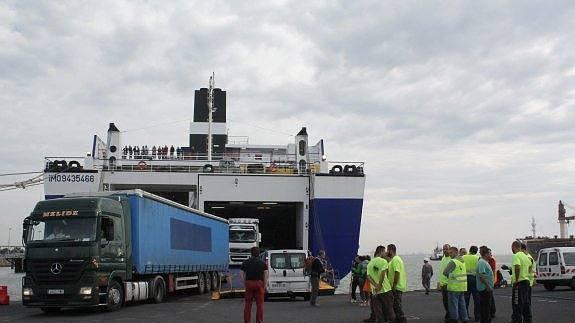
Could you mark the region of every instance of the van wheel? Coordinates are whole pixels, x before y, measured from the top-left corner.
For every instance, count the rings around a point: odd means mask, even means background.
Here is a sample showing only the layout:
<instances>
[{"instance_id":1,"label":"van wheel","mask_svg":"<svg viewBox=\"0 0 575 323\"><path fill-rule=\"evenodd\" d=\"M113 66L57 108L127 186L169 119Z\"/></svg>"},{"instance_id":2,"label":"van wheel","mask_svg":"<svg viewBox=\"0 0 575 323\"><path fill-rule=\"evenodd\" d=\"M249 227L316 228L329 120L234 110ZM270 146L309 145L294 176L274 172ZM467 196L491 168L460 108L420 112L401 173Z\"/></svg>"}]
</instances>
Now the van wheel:
<instances>
[{"instance_id":1,"label":"van wheel","mask_svg":"<svg viewBox=\"0 0 575 323\"><path fill-rule=\"evenodd\" d=\"M121 308L123 304L124 297L123 290L120 284L116 280L111 280L108 289L108 293L106 309L108 311L115 311Z\"/></svg>"},{"instance_id":2,"label":"van wheel","mask_svg":"<svg viewBox=\"0 0 575 323\"><path fill-rule=\"evenodd\" d=\"M570 286L572 290L575 290L575 277L574 277L571 282Z\"/></svg>"},{"instance_id":3,"label":"van wheel","mask_svg":"<svg viewBox=\"0 0 575 323\"><path fill-rule=\"evenodd\" d=\"M55 307L44 307L40 309L47 314L54 314L60 312L61 308Z\"/></svg>"},{"instance_id":4,"label":"van wheel","mask_svg":"<svg viewBox=\"0 0 575 323\"><path fill-rule=\"evenodd\" d=\"M153 291L154 293L152 298L152 302L158 304L156 303L161 303L165 297L166 293L166 289L164 280L160 275L153 280Z\"/></svg>"},{"instance_id":5,"label":"van wheel","mask_svg":"<svg viewBox=\"0 0 575 323\"><path fill-rule=\"evenodd\" d=\"M554 290L556 286L554 284L548 283L544 283L544 288L549 291L550 291Z\"/></svg>"}]
</instances>

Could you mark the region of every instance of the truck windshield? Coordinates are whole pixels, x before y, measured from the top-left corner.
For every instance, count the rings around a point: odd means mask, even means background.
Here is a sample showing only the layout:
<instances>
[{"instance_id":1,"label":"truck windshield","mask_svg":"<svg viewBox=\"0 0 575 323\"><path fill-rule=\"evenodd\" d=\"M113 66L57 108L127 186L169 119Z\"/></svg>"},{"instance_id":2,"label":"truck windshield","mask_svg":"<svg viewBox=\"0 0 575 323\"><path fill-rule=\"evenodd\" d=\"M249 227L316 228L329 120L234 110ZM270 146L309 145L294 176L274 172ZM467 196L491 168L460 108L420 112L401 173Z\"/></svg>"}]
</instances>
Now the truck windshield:
<instances>
[{"instance_id":1,"label":"truck windshield","mask_svg":"<svg viewBox=\"0 0 575 323\"><path fill-rule=\"evenodd\" d=\"M230 234L229 239L230 242L255 242L256 240L256 235L257 237L255 230L230 230L229 233Z\"/></svg>"},{"instance_id":2,"label":"truck windshield","mask_svg":"<svg viewBox=\"0 0 575 323\"><path fill-rule=\"evenodd\" d=\"M96 233L96 218L84 218L64 219L51 219L33 220L29 223L27 242L52 242L67 241L84 242L95 241Z\"/></svg>"},{"instance_id":3,"label":"truck windshield","mask_svg":"<svg viewBox=\"0 0 575 323\"><path fill-rule=\"evenodd\" d=\"M563 256L565 263L566 266L575 266L575 252L566 252L562 254L564 255Z\"/></svg>"}]
</instances>

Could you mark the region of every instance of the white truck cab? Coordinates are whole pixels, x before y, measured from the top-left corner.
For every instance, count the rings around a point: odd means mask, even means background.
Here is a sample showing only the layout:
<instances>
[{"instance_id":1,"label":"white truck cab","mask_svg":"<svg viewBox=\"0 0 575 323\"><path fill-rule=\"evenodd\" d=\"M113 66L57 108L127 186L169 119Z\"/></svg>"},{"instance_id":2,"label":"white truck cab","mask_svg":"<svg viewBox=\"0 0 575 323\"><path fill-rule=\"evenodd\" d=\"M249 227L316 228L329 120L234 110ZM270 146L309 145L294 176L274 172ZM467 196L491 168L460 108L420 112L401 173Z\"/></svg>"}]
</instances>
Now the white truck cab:
<instances>
[{"instance_id":1,"label":"white truck cab","mask_svg":"<svg viewBox=\"0 0 575 323\"><path fill-rule=\"evenodd\" d=\"M261 258L267 264L269 277L266 287L266 296L287 296L294 298L302 295L305 300L309 300L311 289L309 278L304 272L305 266L305 261L308 255L307 250L301 250L294 249L290 250L267 250L261 254Z\"/></svg>"},{"instance_id":2,"label":"white truck cab","mask_svg":"<svg viewBox=\"0 0 575 323\"><path fill-rule=\"evenodd\" d=\"M259 243L261 242L261 234L259 231L259 220L250 218L229 218L229 265L240 265L251 256L250 251L251 247L259 247Z\"/></svg>"},{"instance_id":3,"label":"white truck cab","mask_svg":"<svg viewBox=\"0 0 575 323\"><path fill-rule=\"evenodd\" d=\"M547 290L552 290L557 286L569 286L573 289L575 289L575 247L553 247L553 248L540 249L538 256L537 277L536 282L544 285Z\"/></svg>"}]
</instances>

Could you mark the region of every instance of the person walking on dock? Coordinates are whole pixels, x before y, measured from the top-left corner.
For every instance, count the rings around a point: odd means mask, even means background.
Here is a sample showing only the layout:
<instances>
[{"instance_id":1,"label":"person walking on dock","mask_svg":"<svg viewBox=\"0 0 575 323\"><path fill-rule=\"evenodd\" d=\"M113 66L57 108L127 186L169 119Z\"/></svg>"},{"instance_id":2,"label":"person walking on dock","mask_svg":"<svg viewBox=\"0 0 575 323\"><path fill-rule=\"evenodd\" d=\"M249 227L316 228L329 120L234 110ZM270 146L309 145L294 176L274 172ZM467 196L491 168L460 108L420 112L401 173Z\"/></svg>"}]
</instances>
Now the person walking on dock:
<instances>
[{"instance_id":1,"label":"person walking on dock","mask_svg":"<svg viewBox=\"0 0 575 323\"><path fill-rule=\"evenodd\" d=\"M259 257L260 252L258 247L252 247L250 251L251 257L242 263L241 268L241 275L242 279L245 283L244 303L244 323L251 323L251 313L252 303L255 297L256 305L256 323L263 323L263 309L266 283L268 278L268 271L267 266Z\"/></svg>"},{"instance_id":2,"label":"person walking on dock","mask_svg":"<svg viewBox=\"0 0 575 323\"><path fill-rule=\"evenodd\" d=\"M362 285L360 284L361 270L361 258L358 254L354 259L351 270L352 275L351 284L350 291L351 289L351 297L350 301L353 303L357 302L356 291L359 286L360 293Z\"/></svg>"},{"instance_id":3,"label":"person walking on dock","mask_svg":"<svg viewBox=\"0 0 575 323\"><path fill-rule=\"evenodd\" d=\"M473 312L475 321L479 321L480 312L479 295L476 289L476 272L477 264L480 258L477 253L478 249L477 246L472 245L469 249L469 253L462 256L463 262L464 262L467 274L467 291L465 294L465 299L466 307L468 310L468 316L469 314L470 304L470 299L473 298Z\"/></svg>"},{"instance_id":4,"label":"person walking on dock","mask_svg":"<svg viewBox=\"0 0 575 323\"><path fill-rule=\"evenodd\" d=\"M321 250L320 249L318 257L314 257L311 265L310 272L311 293L310 298L310 306L318 306L317 301L319 290L320 276L325 272L324 267L320 258L325 257L325 251Z\"/></svg>"},{"instance_id":5,"label":"person walking on dock","mask_svg":"<svg viewBox=\"0 0 575 323\"><path fill-rule=\"evenodd\" d=\"M481 323L490 323L492 320L492 312L491 308L493 296L494 282L494 273L488 261L491 257L491 250L485 246L480 247L480 253L481 257L478 261L475 272L476 274L476 289L479 296L480 312L479 316Z\"/></svg>"},{"instance_id":6,"label":"person walking on dock","mask_svg":"<svg viewBox=\"0 0 575 323\"><path fill-rule=\"evenodd\" d=\"M424 259L424 263L422 267L421 280L422 278L422 284L425 289L426 293L424 294L429 295L431 278L433 275L433 267L429 263L428 259Z\"/></svg>"},{"instance_id":7,"label":"person walking on dock","mask_svg":"<svg viewBox=\"0 0 575 323\"><path fill-rule=\"evenodd\" d=\"M512 292L512 322L521 323L528 323L532 322L531 301L530 272L531 262L527 256L521 250L521 243L518 241L514 241L511 246L513 254L512 263L512 276L511 278L513 287Z\"/></svg>"},{"instance_id":8,"label":"person walking on dock","mask_svg":"<svg viewBox=\"0 0 575 323\"><path fill-rule=\"evenodd\" d=\"M448 294L447 292L448 276L444 275L444 271L451 260L450 252L451 246L448 244L443 244L443 256L440 262L439 267L437 289L441 291L442 299L443 304L445 312L445 320L447 321L449 318Z\"/></svg>"},{"instance_id":9,"label":"person walking on dock","mask_svg":"<svg viewBox=\"0 0 575 323\"><path fill-rule=\"evenodd\" d=\"M389 262L383 257L386 255L384 246L378 246L374 254L374 258L369 262L367 270L369 282L371 283L373 308L375 316L375 320L365 320L363 321L382 323L395 321L395 315L393 309L393 296L388 276Z\"/></svg>"},{"instance_id":10,"label":"person walking on dock","mask_svg":"<svg viewBox=\"0 0 575 323\"><path fill-rule=\"evenodd\" d=\"M388 257L390 258L389 267L389 279L392 291L393 299L393 308L397 323L404 323L406 321L402 306L402 299L403 293L407 291L407 277L403 260L397 253L396 246L393 244L389 244L387 248L388 252Z\"/></svg>"},{"instance_id":11,"label":"person walking on dock","mask_svg":"<svg viewBox=\"0 0 575 323\"><path fill-rule=\"evenodd\" d=\"M453 322L457 322L460 320L464 322L468 320L467 309L465 303L465 299L464 295L467 290L467 275L465 265L458 256L458 251L457 247L451 247L450 252L451 259L443 273L448 279L447 287L449 307L449 321Z\"/></svg>"}]
</instances>

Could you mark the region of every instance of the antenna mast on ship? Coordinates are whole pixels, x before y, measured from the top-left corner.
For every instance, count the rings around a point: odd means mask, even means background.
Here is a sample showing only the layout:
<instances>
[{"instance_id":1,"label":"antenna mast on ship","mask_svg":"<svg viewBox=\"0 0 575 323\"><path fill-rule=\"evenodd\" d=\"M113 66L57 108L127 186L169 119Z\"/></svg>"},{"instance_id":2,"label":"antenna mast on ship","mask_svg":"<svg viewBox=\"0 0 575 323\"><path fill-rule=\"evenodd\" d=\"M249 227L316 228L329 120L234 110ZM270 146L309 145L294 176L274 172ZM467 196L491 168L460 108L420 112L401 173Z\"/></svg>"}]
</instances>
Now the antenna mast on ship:
<instances>
[{"instance_id":1,"label":"antenna mast on ship","mask_svg":"<svg viewBox=\"0 0 575 323\"><path fill-rule=\"evenodd\" d=\"M208 147L207 151L208 155L207 157L210 162L212 161L212 124L214 108L213 105L213 94L215 79L215 73L213 72L209 79L208 100Z\"/></svg>"},{"instance_id":2,"label":"antenna mast on ship","mask_svg":"<svg viewBox=\"0 0 575 323\"><path fill-rule=\"evenodd\" d=\"M536 224L535 219L533 216L531 220L531 225L532 237L535 238L536 238Z\"/></svg>"}]
</instances>

